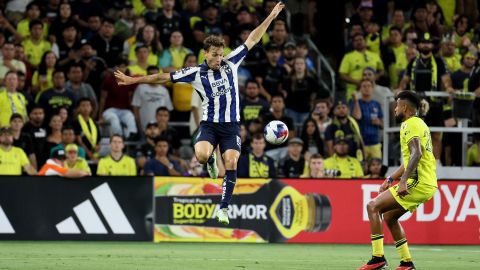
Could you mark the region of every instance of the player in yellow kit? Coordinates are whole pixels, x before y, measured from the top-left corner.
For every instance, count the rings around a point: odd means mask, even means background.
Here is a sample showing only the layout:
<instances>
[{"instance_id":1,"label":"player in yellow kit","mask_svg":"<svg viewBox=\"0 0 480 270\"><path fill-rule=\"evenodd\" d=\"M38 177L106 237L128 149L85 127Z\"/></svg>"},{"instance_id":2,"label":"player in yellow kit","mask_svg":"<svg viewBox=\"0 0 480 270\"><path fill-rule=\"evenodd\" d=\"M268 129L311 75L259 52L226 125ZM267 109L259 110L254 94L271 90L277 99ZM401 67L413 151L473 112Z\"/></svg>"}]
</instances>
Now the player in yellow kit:
<instances>
[{"instance_id":1,"label":"player in yellow kit","mask_svg":"<svg viewBox=\"0 0 480 270\"><path fill-rule=\"evenodd\" d=\"M387 178L380 188L380 194L366 205L370 222L372 246L372 259L358 270L383 269L388 265L384 256L383 243L383 232L382 215L395 241L396 248L402 260L396 270L411 270L415 269L408 247L404 231L398 219L408 211L412 212L421 204L431 199L437 189L436 162L432 150L432 143L429 129L422 119L418 117L421 102L418 96L412 91L403 91L398 94L395 109L395 116L397 120L402 122L400 129L400 138L403 163L392 175ZM391 183L399 177L401 182L394 186L390 187Z\"/></svg>"}]
</instances>

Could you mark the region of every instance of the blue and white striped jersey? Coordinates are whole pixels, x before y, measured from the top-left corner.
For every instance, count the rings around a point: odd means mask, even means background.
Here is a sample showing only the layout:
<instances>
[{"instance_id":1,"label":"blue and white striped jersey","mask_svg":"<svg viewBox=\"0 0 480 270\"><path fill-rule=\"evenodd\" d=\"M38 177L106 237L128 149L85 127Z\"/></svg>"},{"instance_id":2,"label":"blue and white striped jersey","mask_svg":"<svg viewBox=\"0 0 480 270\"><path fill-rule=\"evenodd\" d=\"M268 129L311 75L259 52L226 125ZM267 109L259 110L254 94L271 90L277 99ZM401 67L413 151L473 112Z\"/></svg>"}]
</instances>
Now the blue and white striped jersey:
<instances>
[{"instance_id":1,"label":"blue and white striped jersey","mask_svg":"<svg viewBox=\"0 0 480 270\"><path fill-rule=\"evenodd\" d=\"M238 76L237 69L248 52L247 46L243 44L226 56L220 65L220 69L215 71L209 68L205 62L196 67L184 68L178 71L170 73L171 82L181 82L190 83L200 96L202 100L203 113L202 120L209 122L240 122L240 114L238 80Z\"/></svg>"}]
</instances>

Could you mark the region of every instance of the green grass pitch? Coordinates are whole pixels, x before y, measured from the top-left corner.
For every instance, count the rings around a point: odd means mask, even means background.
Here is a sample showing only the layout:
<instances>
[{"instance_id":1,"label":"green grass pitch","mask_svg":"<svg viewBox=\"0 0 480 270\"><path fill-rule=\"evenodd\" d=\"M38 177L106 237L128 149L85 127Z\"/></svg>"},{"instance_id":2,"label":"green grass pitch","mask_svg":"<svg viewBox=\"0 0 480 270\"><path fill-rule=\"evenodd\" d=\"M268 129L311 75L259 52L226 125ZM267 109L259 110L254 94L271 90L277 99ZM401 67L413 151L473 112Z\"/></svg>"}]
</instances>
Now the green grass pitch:
<instances>
[{"instance_id":1,"label":"green grass pitch","mask_svg":"<svg viewBox=\"0 0 480 270\"><path fill-rule=\"evenodd\" d=\"M355 269L364 263L370 255L370 245L290 244L265 244L163 243L159 244L131 242L46 242L2 241L0 245L0 270L13 269L61 269L84 270L99 269L103 270L144 269L262 269L274 270L279 269ZM418 269L480 269L480 246L434 246L412 245L411 252ZM387 269L395 269L399 262L398 255L393 246L389 245L384 248L390 265Z\"/></svg>"}]
</instances>

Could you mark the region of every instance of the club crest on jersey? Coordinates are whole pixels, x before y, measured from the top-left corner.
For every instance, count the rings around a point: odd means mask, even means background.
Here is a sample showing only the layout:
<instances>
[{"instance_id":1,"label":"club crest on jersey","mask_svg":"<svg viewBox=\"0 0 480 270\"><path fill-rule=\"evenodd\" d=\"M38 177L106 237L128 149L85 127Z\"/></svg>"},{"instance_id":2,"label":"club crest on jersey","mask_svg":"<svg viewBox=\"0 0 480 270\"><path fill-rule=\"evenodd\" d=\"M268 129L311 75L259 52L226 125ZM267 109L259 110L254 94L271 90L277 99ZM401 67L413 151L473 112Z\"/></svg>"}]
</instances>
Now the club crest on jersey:
<instances>
[{"instance_id":1,"label":"club crest on jersey","mask_svg":"<svg viewBox=\"0 0 480 270\"><path fill-rule=\"evenodd\" d=\"M232 73L232 71L229 65L224 65L220 67L222 68L221 69L227 74Z\"/></svg>"}]
</instances>

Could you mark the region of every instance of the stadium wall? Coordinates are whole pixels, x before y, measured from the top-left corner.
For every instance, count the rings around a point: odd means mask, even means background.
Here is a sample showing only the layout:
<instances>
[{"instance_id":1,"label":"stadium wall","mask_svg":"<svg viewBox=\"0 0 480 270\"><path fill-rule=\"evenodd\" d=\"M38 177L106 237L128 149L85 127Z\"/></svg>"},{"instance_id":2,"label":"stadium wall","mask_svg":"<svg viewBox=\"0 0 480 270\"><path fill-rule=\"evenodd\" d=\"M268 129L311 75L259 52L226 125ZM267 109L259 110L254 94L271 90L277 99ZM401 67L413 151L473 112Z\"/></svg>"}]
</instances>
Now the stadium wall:
<instances>
[{"instance_id":1,"label":"stadium wall","mask_svg":"<svg viewBox=\"0 0 480 270\"><path fill-rule=\"evenodd\" d=\"M369 226L366 208L368 201L376 196L381 180L354 180L325 179L319 180L291 179L238 179L230 211L230 224L226 227L218 225L214 218L221 196L221 179L213 182L209 179L184 177L94 177L77 180L69 180L57 177L0 177L0 240L104 240L178 242L330 243L369 243ZM432 200L421 206L412 214L408 213L402 219L402 223L408 234L409 242L415 244L480 244L480 201L478 180L439 180L439 188ZM393 243L390 234L386 231L386 243Z\"/></svg>"}]
</instances>

